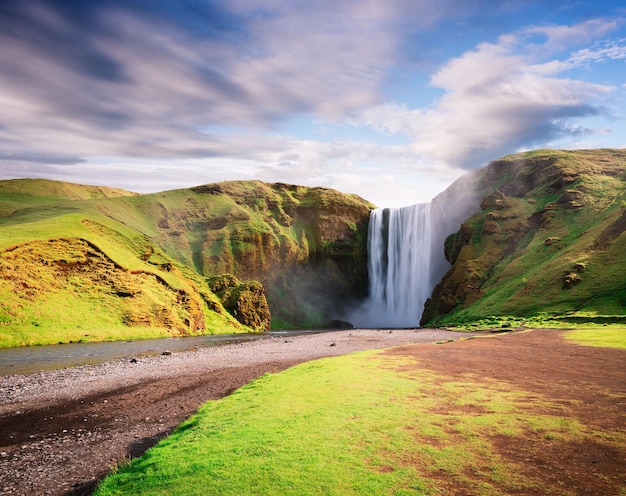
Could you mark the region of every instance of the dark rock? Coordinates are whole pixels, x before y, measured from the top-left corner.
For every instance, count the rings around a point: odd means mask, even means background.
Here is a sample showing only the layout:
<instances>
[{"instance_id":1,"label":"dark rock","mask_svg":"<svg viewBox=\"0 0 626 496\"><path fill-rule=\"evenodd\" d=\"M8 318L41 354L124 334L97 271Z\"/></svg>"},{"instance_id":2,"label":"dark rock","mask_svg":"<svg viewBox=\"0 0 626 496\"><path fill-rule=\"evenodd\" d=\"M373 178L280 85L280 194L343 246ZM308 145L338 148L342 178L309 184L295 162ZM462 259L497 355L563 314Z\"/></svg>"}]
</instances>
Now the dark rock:
<instances>
[{"instance_id":1,"label":"dark rock","mask_svg":"<svg viewBox=\"0 0 626 496\"><path fill-rule=\"evenodd\" d=\"M223 189L220 184L209 184L205 185L202 185L190 188L193 192L200 194L207 194L218 195L224 193Z\"/></svg>"},{"instance_id":2,"label":"dark rock","mask_svg":"<svg viewBox=\"0 0 626 496\"><path fill-rule=\"evenodd\" d=\"M510 207L510 203L507 199L505 194L499 190L495 190L493 193L485 197L484 198L480 206L482 210L505 209Z\"/></svg>"},{"instance_id":3,"label":"dark rock","mask_svg":"<svg viewBox=\"0 0 626 496\"><path fill-rule=\"evenodd\" d=\"M566 272L562 280L562 288L565 289L569 289L576 285L580 283L582 279L581 278L579 274L575 272Z\"/></svg>"},{"instance_id":4,"label":"dark rock","mask_svg":"<svg viewBox=\"0 0 626 496\"><path fill-rule=\"evenodd\" d=\"M560 241L560 238L556 237L549 237L544 241L544 245L547 246L551 246Z\"/></svg>"},{"instance_id":5,"label":"dark rock","mask_svg":"<svg viewBox=\"0 0 626 496\"><path fill-rule=\"evenodd\" d=\"M329 327L335 329L352 329L355 327L349 322L337 319L335 319L329 323Z\"/></svg>"},{"instance_id":6,"label":"dark rock","mask_svg":"<svg viewBox=\"0 0 626 496\"><path fill-rule=\"evenodd\" d=\"M557 204L563 205L567 208L574 209L583 208L581 201L584 196L583 192L576 190L566 190L559 198L557 201Z\"/></svg>"}]
</instances>

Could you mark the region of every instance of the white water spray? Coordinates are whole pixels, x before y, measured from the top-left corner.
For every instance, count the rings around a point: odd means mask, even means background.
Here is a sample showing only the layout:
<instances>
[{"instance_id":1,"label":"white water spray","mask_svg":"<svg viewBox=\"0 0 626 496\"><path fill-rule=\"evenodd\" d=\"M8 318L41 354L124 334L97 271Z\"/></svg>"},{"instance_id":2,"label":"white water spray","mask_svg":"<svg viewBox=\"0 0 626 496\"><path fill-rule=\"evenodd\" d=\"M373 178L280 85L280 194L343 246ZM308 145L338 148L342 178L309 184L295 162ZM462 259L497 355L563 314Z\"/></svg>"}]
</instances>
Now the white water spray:
<instances>
[{"instance_id":1,"label":"white water spray","mask_svg":"<svg viewBox=\"0 0 626 496\"><path fill-rule=\"evenodd\" d=\"M409 207L378 209L371 212L368 236L368 251L369 255L368 268L370 283L370 299L359 320L363 320L365 325L372 327L418 327L425 302L432 290L431 277L431 227L430 204L418 204Z\"/></svg>"}]
</instances>

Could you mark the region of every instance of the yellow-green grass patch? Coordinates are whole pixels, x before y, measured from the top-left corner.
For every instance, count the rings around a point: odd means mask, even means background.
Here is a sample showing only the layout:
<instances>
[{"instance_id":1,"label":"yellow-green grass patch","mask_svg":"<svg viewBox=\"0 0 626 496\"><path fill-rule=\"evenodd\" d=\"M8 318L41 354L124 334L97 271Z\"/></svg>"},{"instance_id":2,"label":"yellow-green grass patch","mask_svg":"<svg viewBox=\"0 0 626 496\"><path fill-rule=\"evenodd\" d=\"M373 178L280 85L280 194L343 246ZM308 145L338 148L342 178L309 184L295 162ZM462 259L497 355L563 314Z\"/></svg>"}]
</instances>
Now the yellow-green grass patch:
<instances>
[{"instance_id":1,"label":"yellow-green grass patch","mask_svg":"<svg viewBox=\"0 0 626 496\"><path fill-rule=\"evenodd\" d=\"M588 346L618 348L626 349L626 328L622 327L610 327L606 328L579 329L569 332L564 336L568 340L580 344Z\"/></svg>"}]
</instances>

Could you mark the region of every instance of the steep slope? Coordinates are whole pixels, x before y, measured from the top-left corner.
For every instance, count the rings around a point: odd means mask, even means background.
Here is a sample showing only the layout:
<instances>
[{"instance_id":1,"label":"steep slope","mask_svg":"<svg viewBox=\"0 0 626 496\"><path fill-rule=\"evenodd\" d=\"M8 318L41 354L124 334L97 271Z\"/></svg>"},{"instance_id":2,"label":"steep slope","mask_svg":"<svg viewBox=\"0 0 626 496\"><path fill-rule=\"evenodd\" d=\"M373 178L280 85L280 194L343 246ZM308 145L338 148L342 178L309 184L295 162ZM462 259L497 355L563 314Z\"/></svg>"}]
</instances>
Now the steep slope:
<instances>
[{"instance_id":1,"label":"steep slope","mask_svg":"<svg viewBox=\"0 0 626 496\"><path fill-rule=\"evenodd\" d=\"M152 240L167 254L206 277L227 273L233 274L242 280L259 280L265 288L275 327L306 327L327 326L341 308L354 299L364 297L367 291L367 257L366 248L367 226L372 205L355 195L343 194L330 189L281 184L266 184L259 181L233 181L147 195L97 202L99 211L132 227Z\"/></svg>"},{"instance_id":2,"label":"steep slope","mask_svg":"<svg viewBox=\"0 0 626 496\"><path fill-rule=\"evenodd\" d=\"M478 212L463 223L459 231L445 239L445 253L452 266L435 288L432 298L426 303L421 325L437 325L473 321L495 317L545 317L561 319L583 319L601 322L623 320L626 313L626 254L623 248L626 237L626 150L590 150L568 151L539 150L505 157L472 174L475 192L483 198Z\"/></svg>"},{"instance_id":3,"label":"steep slope","mask_svg":"<svg viewBox=\"0 0 626 496\"><path fill-rule=\"evenodd\" d=\"M244 326L226 311L218 297L211 292L205 280L161 252L144 236L111 219L92 213L65 213L61 208L61 214L45 217L40 210L32 222L24 221L25 214L0 219L0 347L75 341L90 341L188 335L208 333L254 331L252 327Z\"/></svg>"}]
</instances>

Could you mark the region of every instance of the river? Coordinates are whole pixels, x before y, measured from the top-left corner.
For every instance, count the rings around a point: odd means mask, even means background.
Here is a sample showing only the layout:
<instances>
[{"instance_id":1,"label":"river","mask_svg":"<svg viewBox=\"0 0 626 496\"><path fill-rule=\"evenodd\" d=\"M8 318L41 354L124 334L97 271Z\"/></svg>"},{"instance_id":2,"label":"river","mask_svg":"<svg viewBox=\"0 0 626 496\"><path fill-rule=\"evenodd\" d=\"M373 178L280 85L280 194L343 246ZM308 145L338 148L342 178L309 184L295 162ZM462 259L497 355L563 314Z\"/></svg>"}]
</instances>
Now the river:
<instances>
[{"instance_id":1,"label":"river","mask_svg":"<svg viewBox=\"0 0 626 496\"><path fill-rule=\"evenodd\" d=\"M105 342L58 344L51 345L0 349L0 376L4 375L27 374L45 370L52 370L85 365L93 365L103 363L111 360L161 354L166 351L176 352L206 347L212 347L260 339L277 338L283 338L297 335L327 332L322 330L279 330L266 333L244 334L224 334L187 337Z\"/></svg>"}]
</instances>

